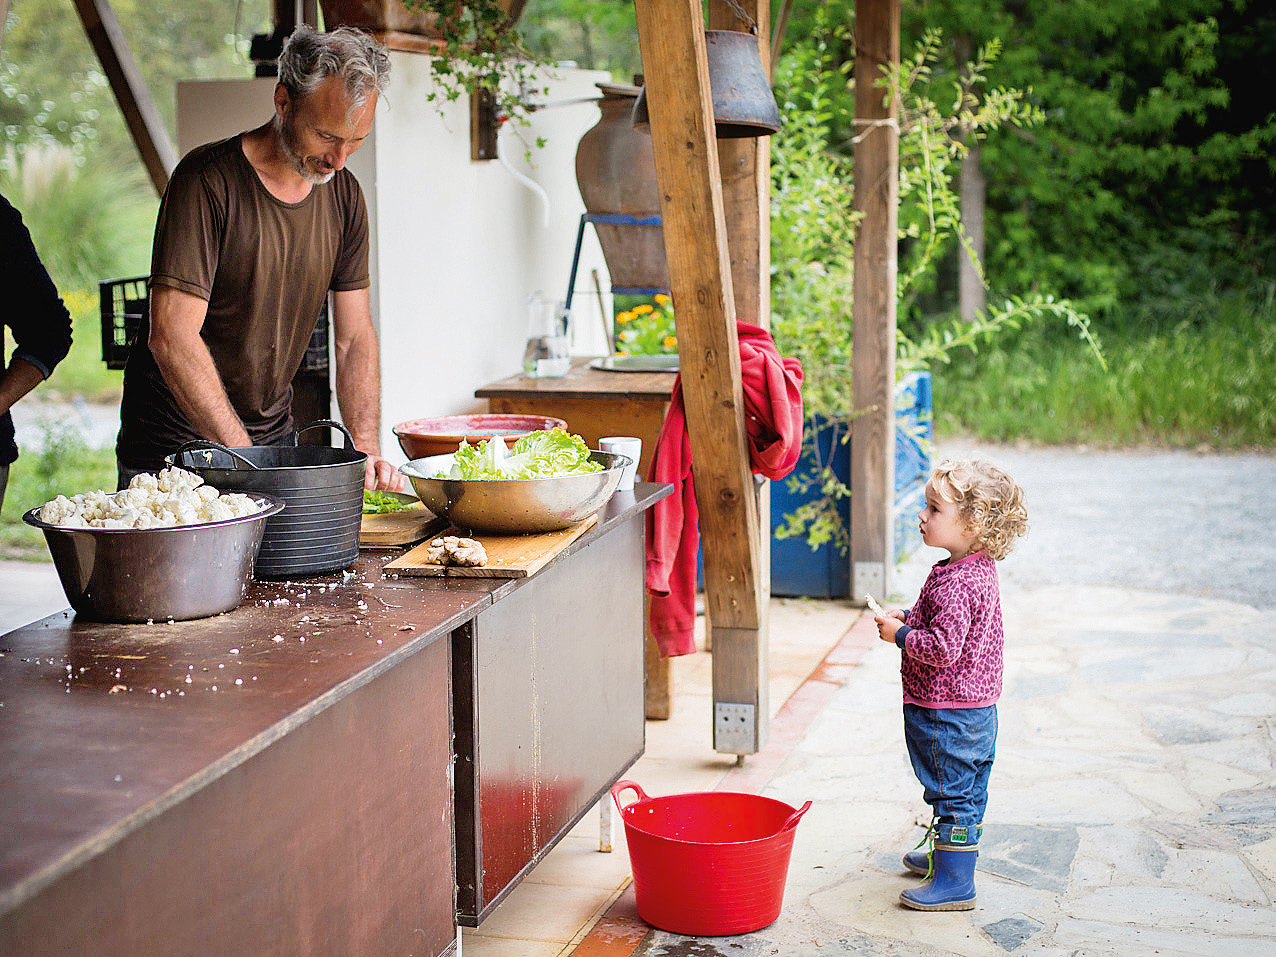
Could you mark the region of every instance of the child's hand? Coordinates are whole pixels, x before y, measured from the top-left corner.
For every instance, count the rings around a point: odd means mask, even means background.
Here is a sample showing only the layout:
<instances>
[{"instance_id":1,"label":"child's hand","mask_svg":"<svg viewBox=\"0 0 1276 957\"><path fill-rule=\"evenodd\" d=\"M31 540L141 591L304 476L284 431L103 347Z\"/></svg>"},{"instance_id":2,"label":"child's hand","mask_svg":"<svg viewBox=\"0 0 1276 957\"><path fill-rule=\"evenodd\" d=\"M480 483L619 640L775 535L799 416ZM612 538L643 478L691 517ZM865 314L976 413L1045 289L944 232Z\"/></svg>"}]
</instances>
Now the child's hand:
<instances>
[{"instance_id":1,"label":"child's hand","mask_svg":"<svg viewBox=\"0 0 1276 957\"><path fill-rule=\"evenodd\" d=\"M884 641L894 643L896 634L903 623L903 614L897 609L882 615L875 616L874 620L879 630L879 637Z\"/></svg>"}]
</instances>

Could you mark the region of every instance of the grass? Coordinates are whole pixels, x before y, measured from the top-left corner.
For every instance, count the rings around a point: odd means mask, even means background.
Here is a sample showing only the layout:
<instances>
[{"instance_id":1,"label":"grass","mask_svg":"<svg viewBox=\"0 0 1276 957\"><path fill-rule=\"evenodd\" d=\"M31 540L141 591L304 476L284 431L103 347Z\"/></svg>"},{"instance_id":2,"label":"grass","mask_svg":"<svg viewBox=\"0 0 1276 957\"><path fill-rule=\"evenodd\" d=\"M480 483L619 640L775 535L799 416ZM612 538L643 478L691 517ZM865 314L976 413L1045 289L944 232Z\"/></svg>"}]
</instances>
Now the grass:
<instances>
[{"instance_id":1,"label":"grass","mask_svg":"<svg viewBox=\"0 0 1276 957\"><path fill-rule=\"evenodd\" d=\"M1177 326L1153 331L1121 330L1100 334L1108 368L1105 373L1083 344L1040 329L1028 329L932 371L936 424L939 429L992 441L1025 440L1043 444L1089 444L1115 446L1203 447L1220 450L1276 448L1276 308L1270 288L1258 302L1237 295L1220 299L1209 318L1185 320Z\"/></svg>"},{"instance_id":2,"label":"grass","mask_svg":"<svg viewBox=\"0 0 1276 957\"><path fill-rule=\"evenodd\" d=\"M72 494L98 489L114 490L116 486L116 470L114 449L90 449L72 428L61 426L47 429L43 450L39 452L25 451L10 467L9 481L0 515L0 559L13 560L51 561L42 532L22 522L22 515L31 508L41 505L58 494Z\"/></svg>"},{"instance_id":3,"label":"grass","mask_svg":"<svg viewBox=\"0 0 1276 957\"><path fill-rule=\"evenodd\" d=\"M47 428L42 452L20 448L18 460L12 464L0 520L0 559L50 561L42 532L23 523L21 516L29 509L40 505L58 494L72 494L98 489L115 490L116 472L113 448L97 449L89 448L73 427L65 425ZM63 298L73 317L73 343L70 351L48 379L25 402L56 397L79 397L89 402L119 403L123 372L108 370L101 358L100 316L96 289L63 291ZM5 355L11 355L14 344L5 329Z\"/></svg>"}]
</instances>

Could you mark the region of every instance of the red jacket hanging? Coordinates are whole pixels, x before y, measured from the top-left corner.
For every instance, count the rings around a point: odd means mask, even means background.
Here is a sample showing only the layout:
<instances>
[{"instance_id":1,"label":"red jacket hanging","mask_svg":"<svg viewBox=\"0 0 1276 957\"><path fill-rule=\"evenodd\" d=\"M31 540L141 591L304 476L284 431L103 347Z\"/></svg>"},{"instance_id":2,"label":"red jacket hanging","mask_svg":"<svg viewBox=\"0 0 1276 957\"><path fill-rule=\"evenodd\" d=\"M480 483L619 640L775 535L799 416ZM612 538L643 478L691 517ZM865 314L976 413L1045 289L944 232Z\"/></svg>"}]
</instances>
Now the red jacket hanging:
<instances>
[{"instance_id":1,"label":"red jacket hanging","mask_svg":"<svg viewBox=\"0 0 1276 957\"><path fill-rule=\"evenodd\" d=\"M699 546L698 511L694 495L691 445L687 435L680 374L673 387L670 407L652 455L647 479L675 485L674 493L656 503L646 514L646 585L649 596L649 627L663 657L694 653L696 569ZM800 455L803 424L802 369L798 359L780 356L769 333L757 326L737 321L749 453L752 472L774 480L784 478L794 469Z\"/></svg>"}]
</instances>

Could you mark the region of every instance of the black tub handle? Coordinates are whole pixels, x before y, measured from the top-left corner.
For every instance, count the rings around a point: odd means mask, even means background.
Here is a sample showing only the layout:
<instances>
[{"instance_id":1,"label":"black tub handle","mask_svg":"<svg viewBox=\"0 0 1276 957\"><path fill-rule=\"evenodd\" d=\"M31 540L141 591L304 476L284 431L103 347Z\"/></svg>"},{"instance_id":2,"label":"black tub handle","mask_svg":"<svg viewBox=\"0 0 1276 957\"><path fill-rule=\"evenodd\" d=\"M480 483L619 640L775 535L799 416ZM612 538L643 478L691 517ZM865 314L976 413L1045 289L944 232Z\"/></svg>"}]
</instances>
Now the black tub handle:
<instances>
[{"instance_id":1,"label":"black tub handle","mask_svg":"<svg viewBox=\"0 0 1276 957\"><path fill-rule=\"evenodd\" d=\"M165 461L171 465L176 464L176 460L185 452L198 451L212 449L220 451L231 457L235 470L240 467L238 463L243 463L251 469L258 470L258 466L234 450L214 441L201 439L189 441L180 446L174 455L166 457Z\"/></svg>"},{"instance_id":2,"label":"black tub handle","mask_svg":"<svg viewBox=\"0 0 1276 957\"><path fill-rule=\"evenodd\" d=\"M301 433L313 428L326 426L338 429L345 437L346 442L345 451L357 451L351 434L344 425L334 420L327 419L315 421L294 431L291 437L293 446L299 445L299 438Z\"/></svg>"}]
</instances>

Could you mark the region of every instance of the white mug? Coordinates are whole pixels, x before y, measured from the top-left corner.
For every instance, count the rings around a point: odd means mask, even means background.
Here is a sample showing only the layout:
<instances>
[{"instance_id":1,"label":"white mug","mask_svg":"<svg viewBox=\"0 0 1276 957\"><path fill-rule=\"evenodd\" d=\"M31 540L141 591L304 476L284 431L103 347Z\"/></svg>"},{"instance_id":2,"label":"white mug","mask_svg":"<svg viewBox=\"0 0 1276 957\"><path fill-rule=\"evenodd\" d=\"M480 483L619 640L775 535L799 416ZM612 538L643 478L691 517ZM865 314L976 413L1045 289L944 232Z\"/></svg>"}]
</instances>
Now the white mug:
<instances>
[{"instance_id":1,"label":"white mug","mask_svg":"<svg viewBox=\"0 0 1276 957\"><path fill-rule=\"evenodd\" d=\"M639 460L641 456L642 443L640 438L629 436L612 436L600 438L599 443L600 451L624 455L630 458L631 462L622 472L617 490L633 490Z\"/></svg>"}]
</instances>

